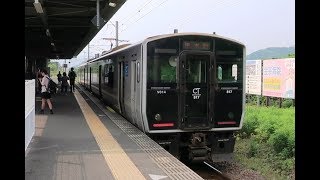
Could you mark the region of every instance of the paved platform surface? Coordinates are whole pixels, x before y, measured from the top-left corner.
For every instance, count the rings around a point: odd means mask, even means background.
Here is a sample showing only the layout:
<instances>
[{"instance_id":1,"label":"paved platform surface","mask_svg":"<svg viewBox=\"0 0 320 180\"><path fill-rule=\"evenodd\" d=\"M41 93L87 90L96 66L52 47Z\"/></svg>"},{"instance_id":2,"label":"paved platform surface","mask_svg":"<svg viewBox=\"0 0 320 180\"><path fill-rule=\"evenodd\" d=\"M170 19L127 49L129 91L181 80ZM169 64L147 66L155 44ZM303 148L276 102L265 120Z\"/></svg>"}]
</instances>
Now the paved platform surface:
<instances>
[{"instance_id":1,"label":"paved platform surface","mask_svg":"<svg viewBox=\"0 0 320 180\"><path fill-rule=\"evenodd\" d=\"M57 94L52 97L53 108L54 114L50 114L48 108L43 115L38 113L40 109L41 101L40 97L36 97L36 132L25 154L25 179L36 180L44 179L48 180L67 179L91 179L95 180L106 179L158 179L203 179L154 142L115 112L110 111L100 102L91 95L79 88L75 93L68 93L67 95Z\"/></svg>"}]
</instances>

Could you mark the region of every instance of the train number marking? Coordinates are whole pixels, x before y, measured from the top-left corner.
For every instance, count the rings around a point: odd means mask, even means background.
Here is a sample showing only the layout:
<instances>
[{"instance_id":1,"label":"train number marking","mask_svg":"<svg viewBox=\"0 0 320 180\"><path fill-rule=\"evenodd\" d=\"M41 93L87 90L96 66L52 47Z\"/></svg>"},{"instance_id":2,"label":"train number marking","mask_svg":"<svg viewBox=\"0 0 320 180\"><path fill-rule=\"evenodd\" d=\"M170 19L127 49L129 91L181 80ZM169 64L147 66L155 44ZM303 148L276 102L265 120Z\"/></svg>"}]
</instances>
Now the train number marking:
<instances>
[{"instance_id":1,"label":"train number marking","mask_svg":"<svg viewBox=\"0 0 320 180\"><path fill-rule=\"evenodd\" d=\"M158 89L157 94L166 94L166 91L164 90L159 90Z\"/></svg>"},{"instance_id":2,"label":"train number marking","mask_svg":"<svg viewBox=\"0 0 320 180\"><path fill-rule=\"evenodd\" d=\"M232 90L226 90L227 95L228 94L231 94L232 92Z\"/></svg>"},{"instance_id":3,"label":"train number marking","mask_svg":"<svg viewBox=\"0 0 320 180\"><path fill-rule=\"evenodd\" d=\"M193 95L193 99L199 99L201 95L200 92L200 88L194 88L192 92L193 92L192 97Z\"/></svg>"}]
</instances>

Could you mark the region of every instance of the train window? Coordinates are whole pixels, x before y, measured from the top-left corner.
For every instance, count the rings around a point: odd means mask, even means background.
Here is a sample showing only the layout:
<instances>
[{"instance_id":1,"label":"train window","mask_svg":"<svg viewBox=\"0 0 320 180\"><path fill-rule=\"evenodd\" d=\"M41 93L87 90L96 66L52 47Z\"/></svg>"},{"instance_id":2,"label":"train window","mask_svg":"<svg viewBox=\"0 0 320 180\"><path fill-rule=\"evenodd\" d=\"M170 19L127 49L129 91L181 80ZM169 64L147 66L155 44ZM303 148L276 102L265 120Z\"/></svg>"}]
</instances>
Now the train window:
<instances>
[{"instance_id":1,"label":"train window","mask_svg":"<svg viewBox=\"0 0 320 180\"><path fill-rule=\"evenodd\" d=\"M148 80L153 82L164 83L175 83L176 81L176 61L177 57L166 54L160 54L162 55L157 55L153 57L149 57L150 60L152 60L148 62Z\"/></svg>"},{"instance_id":2,"label":"train window","mask_svg":"<svg viewBox=\"0 0 320 180\"><path fill-rule=\"evenodd\" d=\"M234 77L234 80L237 80L237 64L233 64L232 67L232 77Z\"/></svg>"},{"instance_id":3,"label":"train window","mask_svg":"<svg viewBox=\"0 0 320 180\"><path fill-rule=\"evenodd\" d=\"M150 83L154 86L164 86L164 84L168 85L176 85L177 78L176 73L176 60L179 53L179 37L171 37L167 38L148 42L147 47L147 82Z\"/></svg>"},{"instance_id":4,"label":"train window","mask_svg":"<svg viewBox=\"0 0 320 180\"><path fill-rule=\"evenodd\" d=\"M206 79L207 60L202 58L200 57L202 56L195 56L191 55L187 57L186 68L186 82L189 83L206 83L207 80Z\"/></svg>"},{"instance_id":5,"label":"train window","mask_svg":"<svg viewBox=\"0 0 320 180\"><path fill-rule=\"evenodd\" d=\"M104 68L104 74L107 75L108 71L108 65L105 65Z\"/></svg>"},{"instance_id":6,"label":"train window","mask_svg":"<svg viewBox=\"0 0 320 180\"><path fill-rule=\"evenodd\" d=\"M114 66L112 64L108 64L104 66L104 84L110 87L113 87L113 80Z\"/></svg>"},{"instance_id":7,"label":"train window","mask_svg":"<svg viewBox=\"0 0 320 180\"><path fill-rule=\"evenodd\" d=\"M240 78L238 76L240 73L240 68L238 68L238 64L218 64L217 69L217 77L218 81L225 81L229 82L236 81Z\"/></svg>"}]
</instances>

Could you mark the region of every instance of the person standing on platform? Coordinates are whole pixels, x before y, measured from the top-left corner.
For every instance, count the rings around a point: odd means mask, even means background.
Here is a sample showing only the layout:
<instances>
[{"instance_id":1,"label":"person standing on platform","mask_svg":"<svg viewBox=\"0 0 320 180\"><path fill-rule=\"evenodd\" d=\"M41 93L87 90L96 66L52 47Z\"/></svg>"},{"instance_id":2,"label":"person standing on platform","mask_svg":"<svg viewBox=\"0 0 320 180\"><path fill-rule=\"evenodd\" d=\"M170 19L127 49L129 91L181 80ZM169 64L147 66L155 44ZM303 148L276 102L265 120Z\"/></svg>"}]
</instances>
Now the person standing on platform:
<instances>
[{"instance_id":1,"label":"person standing on platform","mask_svg":"<svg viewBox=\"0 0 320 180\"><path fill-rule=\"evenodd\" d=\"M57 75L58 82L58 86L60 89L61 91L61 80L62 76L60 72L60 70Z\"/></svg>"},{"instance_id":2,"label":"person standing on platform","mask_svg":"<svg viewBox=\"0 0 320 180\"><path fill-rule=\"evenodd\" d=\"M44 113L44 109L46 104L46 101L48 105L50 110L50 114L53 114L52 106L51 99L50 101L51 95L49 91L48 93L48 87L50 79L50 76L49 78L48 73L46 69L43 69L41 72L42 76L41 85L41 96L42 100L41 109L40 113L42 114Z\"/></svg>"},{"instance_id":3,"label":"person standing on platform","mask_svg":"<svg viewBox=\"0 0 320 180\"><path fill-rule=\"evenodd\" d=\"M70 91L73 92L74 92L75 89L74 88L75 83L76 73L75 74L74 69L72 66L71 71L69 71L68 76L70 80Z\"/></svg>"},{"instance_id":4,"label":"person standing on platform","mask_svg":"<svg viewBox=\"0 0 320 180\"><path fill-rule=\"evenodd\" d=\"M60 70L57 75L58 82L60 85L62 74L61 76Z\"/></svg>"},{"instance_id":5,"label":"person standing on platform","mask_svg":"<svg viewBox=\"0 0 320 180\"><path fill-rule=\"evenodd\" d=\"M66 72L63 72L63 76L61 78L61 93L66 95L67 93L69 84L68 83L69 78L70 77L66 76Z\"/></svg>"}]
</instances>

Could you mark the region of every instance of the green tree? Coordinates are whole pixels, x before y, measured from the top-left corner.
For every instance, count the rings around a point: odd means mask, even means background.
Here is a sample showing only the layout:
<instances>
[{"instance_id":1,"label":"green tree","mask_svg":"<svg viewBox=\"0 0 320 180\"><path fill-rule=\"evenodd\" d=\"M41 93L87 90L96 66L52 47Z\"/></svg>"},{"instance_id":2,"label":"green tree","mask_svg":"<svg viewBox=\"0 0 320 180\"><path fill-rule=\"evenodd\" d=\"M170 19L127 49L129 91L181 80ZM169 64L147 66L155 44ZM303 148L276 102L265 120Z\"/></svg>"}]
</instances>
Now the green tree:
<instances>
[{"instance_id":1,"label":"green tree","mask_svg":"<svg viewBox=\"0 0 320 180\"><path fill-rule=\"evenodd\" d=\"M48 67L50 67L50 74L51 76L58 73L58 69L59 65L58 62L49 62Z\"/></svg>"},{"instance_id":2,"label":"green tree","mask_svg":"<svg viewBox=\"0 0 320 180\"><path fill-rule=\"evenodd\" d=\"M292 54L288 54L288 58L295 58L295 54L293 52Z\"/></svg>"}]
</instances>

